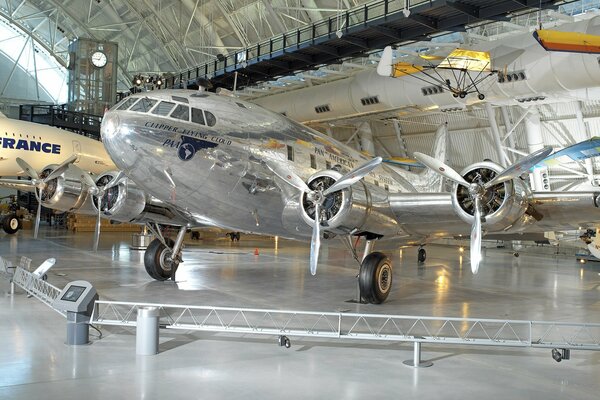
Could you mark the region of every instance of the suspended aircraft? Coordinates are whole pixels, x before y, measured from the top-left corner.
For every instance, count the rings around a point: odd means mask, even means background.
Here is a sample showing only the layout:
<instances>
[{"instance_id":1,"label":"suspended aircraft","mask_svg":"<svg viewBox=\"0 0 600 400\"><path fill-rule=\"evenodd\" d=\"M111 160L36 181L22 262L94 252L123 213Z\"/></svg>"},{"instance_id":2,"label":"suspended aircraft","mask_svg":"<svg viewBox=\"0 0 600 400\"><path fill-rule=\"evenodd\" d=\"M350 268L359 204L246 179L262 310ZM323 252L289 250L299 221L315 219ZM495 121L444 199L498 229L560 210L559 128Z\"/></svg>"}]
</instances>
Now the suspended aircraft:
<instances>
[{"instance_id":1,"label":"suspended aircraft","mask_svg":"<svg viewBox=\"0 0 600 400\"><path fill-rule=\"evenodd\" d=\"M6 118L3 115L0 119L0 177L17 177L28 176L36 180L33 187L30 181L16 180L4 180L3 186L31 192L35 187L46 187L72 163L92 173L99 173L116 169L101 142L75 133L49 126L30 122ZM38 224L41 204L64 211L72 211L72 207L63 207L48 195L53 188L49 187L39 203L36 221L36 237ZM4 231L10 234L17 232L20 225L19 220L14 212L4 216L1 224ZM83 202L72 205L82 213L86 212L86 207L82 207ZM93 208L87 207L88 212L93 214Z\"/></svg>"},{"instance_id":2,"label":"suspended aircraft","mask_svg":"<svg viewBox=\"0 0 600 400\"><path fill-rule=\"evenodd\" d=\"M484 100L485 96L480 90L478 85L499 71L493 69L489 52L456 48L445 57L435 57L423 55L418 57L425 65L403 62L392 63L392 48L388 45L383 51L377 70L378 74L382 76L390 76L396 78L406 76L410 76L452 93L454 97L464 98L471 93L478 93L478 100Z\"/></svg>"}]
</instances>

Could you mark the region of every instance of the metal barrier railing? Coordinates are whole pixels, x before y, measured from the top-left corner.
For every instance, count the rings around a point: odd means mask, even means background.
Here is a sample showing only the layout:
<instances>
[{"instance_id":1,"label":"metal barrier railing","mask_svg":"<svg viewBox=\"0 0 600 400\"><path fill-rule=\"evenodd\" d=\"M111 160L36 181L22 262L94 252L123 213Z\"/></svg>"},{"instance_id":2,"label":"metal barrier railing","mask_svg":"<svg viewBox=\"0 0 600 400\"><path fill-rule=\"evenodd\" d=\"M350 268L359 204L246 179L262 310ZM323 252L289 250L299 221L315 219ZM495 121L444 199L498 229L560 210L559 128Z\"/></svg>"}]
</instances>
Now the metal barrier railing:
<instances>
[{"instance_id":1,"label":"metal barrier railing","mask_svg":"<svg viewBox=\"0 0 600 400\"><path fill-rule=\"evenodd\" d=\"M66 313L55 309L52 305L59 295L61 290L44 280L35 276L34 274L26 270L19 265L15 270L12 280L16 285L20 287L28 293L50 307L55 311L66 317Z\"/></svg>"},{"instance_id":2,"label":"metal barrier railing","mask_svg":"<svg viewBox=\"0 0 600 400\"><path fill-rule=\"evenodd\" d=\"M177 329L248 334L286 335L295 336L424 343L555 348L590 350L600 350L600 324L515 320L480 319L474 318L448 318L390 315L295 311L216 307L105 301L97 301L91 322L95 324L126 326L135 326L138 307L156 307L161 311L161 324L170 329Z\"/></svg>"}]
</instances>

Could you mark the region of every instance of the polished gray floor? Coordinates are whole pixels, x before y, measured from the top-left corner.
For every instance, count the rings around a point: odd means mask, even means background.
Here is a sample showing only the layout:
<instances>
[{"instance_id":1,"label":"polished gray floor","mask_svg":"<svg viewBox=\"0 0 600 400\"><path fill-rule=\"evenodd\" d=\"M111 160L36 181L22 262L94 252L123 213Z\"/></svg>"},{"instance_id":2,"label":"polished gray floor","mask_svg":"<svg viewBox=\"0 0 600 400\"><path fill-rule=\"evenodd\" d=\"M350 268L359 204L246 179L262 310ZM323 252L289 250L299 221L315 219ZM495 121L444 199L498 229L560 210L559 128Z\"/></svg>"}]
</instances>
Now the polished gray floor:
<instances>
[{"instance_id":1,"label":"polished gray floor","mask_svg":"<svg viewBox=\"0 0 600 400\"><path fill-rule=\"evenodd\" d=\"M434 362L433 368L412 369L401 362L412 357L412 347L405 344L373 343L347 343L323 340L293 340L291 350L276 346L276 338L222 335L192 332L161 332L160 354L153 356L135 356L135 332L117 327L102 327L103 338L85 346L65 346L65 319L35 299L27 298L21 291L10 297L8 282L0 278L0 399L351 399L378 398L479 399L484 398L597 399L600 392L600 353L585 351L573 352L571 361L554 362L549 350L423 345L423 358ZM454 247L428 246L428 259L424 266L416 266L416 249L389 249L394 263L394 290L385 305L361 305L345 302L355 296L356 263L343 248L323 248L317 278L308 273L308 245L284 241L251 241L244 237L239 244L224 240L188 243L177 282L152 282L147 276L142 265L143 253L129 250L130 234L103 234L99 252L91 253L92 234L79 234L44 228L40 240L33 240L28 230L12 237L0 233L0 255L12 261L25 254L37 265L50 256L57 258L57 264L49 274L49 282L60 287L73 280L82 279L93 282L103 299L201 305L332 311L346 310L373 313L585 322L600 322L600 264L579 264L571 257L521 253L519 259L500 249L488 249L478 275L472 276L467 259Z\"/></svg>"}]
</instances>

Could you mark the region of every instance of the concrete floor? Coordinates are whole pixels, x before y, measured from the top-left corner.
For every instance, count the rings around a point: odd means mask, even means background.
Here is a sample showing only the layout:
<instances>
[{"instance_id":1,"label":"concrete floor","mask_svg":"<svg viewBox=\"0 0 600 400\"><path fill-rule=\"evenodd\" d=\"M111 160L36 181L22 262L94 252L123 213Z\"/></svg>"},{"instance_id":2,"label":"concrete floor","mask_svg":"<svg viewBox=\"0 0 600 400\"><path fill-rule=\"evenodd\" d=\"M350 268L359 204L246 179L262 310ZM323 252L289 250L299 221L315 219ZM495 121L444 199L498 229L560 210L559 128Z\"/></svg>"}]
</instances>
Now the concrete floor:
<instances>
[{"instance_id":1,"label":"concrete floor","mask_svg":"<svg viewBox=\"0 0 600 400\"><path fill-rule=\"evenodd\" d=\"M573 351L571 361L554 362L548 349L504 349L481 347L423 345L423 358L434 362L433 368L412 369L401 362L412 357L412 347L407 344L338 342L329 340L293 339L291 350L276 345L276 338L231 336L194 332L161 332L160 354L153 356L136 356L134 331L116 327L102 327L103 339L94 337L90 346L65 346L65 320L40 302L20 292L10 297L8 282L0 278L0 336L4 341L0 354L0 399L282 399L426 398L463 399L499 398L598 399L600 388L600 352ZM102 299L180 304L247 307L457 317L475 317L582 322L600 322L600 264L577 264L573 258L522 253L518 259L504 250L488 249L478 275L471 274L466 253L463 257L455 247L428 246L428 259L424 266L416 266L416 249L391 250L394 266L394 290L384 305L361 305L345 302L355 296L356 263L342 248L323 248L317 278L308 273L308 244L281 241L250 241L243 237L237 245L224 240L189 244L184 255L185 262L178 271L178 282L152 282L143 270L143 252L129 251L130 234L103 233L98 254L90 251L93 234L75 234L43 227L40 240L32 240L30 230L11 236L0 234L0 256L16 261L21 254L32 258L35 266L50 256L57 258L57 264L49 273L49 282L61 288L69 281L84 279L94 283ZM261 255L252 254L257 246Z\"/></svg>"}]
</instances>

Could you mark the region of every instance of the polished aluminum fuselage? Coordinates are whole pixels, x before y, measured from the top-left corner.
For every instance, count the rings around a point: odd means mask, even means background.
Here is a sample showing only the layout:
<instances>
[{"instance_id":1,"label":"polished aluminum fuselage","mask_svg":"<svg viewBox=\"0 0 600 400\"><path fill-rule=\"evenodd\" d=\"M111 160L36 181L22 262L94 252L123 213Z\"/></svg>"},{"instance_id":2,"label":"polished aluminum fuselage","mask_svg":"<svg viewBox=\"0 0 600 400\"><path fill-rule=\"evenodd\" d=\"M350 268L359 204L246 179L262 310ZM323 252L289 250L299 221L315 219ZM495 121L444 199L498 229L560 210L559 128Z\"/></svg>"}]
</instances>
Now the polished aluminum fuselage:
<instances>
[{"instance_id":1,"label":"polished aluminum fuselage","mask_svg":"<svg viewBox=\"0 0 600 400\"><path fill-rule=\"evenodd\" d=\"M151 110L144 113L114 108L105 114L102 126L103 142L114 163L143 190L175 208L181 218L193 225L212 225L234 230L301 239L309 239L312 227L302 210L300 191L274 174L272 166L277 164L306 180L317 173L337 168L344 173L367 161L367 157L325 135L321 134L280 115L232 97L207 93L179 90L163 90L134 96L169 102L180 100L185 104L215 114L217 123L211 126L155 115ZM358 200L354 206L356 221L345 221L345 227L355 223L367 232L371 232L409 244L423 243L432 238L468 234L471 226L456 214L450 193L420 193L404 178L382 164L350 189ZM552 226L553 220L550 198L541 200L537 207L545 211L541 225L525 214L520 214L516 220L498 228L507 233L531 229L538 225ZM560 221L559 226L573 224L582 219L580 209L596 212L593 194L587 193L560 204L567 209L561 218L569 218L568 224ZM536 198L529 192L505 199L517 201L524 205Z\"/></svg>"},{"instance_id":2,"label":"polished aluminum fuselage","mask_svg":"<svg viewBox=\"0 0 600 400\"><path fill-rule=\"evenodd\" d=\"M147 94L154 99L170 100L172 95L186 96L190 106L209 111L217 117L217 124L213 127L132 111L111 110L105 115L103 125L103 141L115 164L148 193L173 204L196 223L213 225L236 230L261 233L299 239L310 236L311 227L303 222L291 227L283 221L284 207L298 203L301 192L277 179L266 163L284 164L304 179L321 170L338 165L343 173L370 159L330 138L279 115L234 98L206 93L196 97L190 96L194 91L165 91ZM387 204L387 192L415 192L410 183L382 165L364 179L371 194ZM213 147L200 149L187 161L178 156L182 142L195 139L210 143ZM396 219L390 216L388 223L397 227Z\"/></svg>"}]
</instances>

